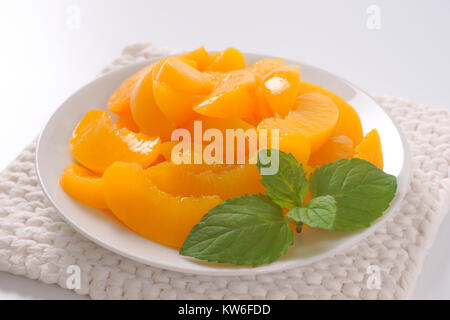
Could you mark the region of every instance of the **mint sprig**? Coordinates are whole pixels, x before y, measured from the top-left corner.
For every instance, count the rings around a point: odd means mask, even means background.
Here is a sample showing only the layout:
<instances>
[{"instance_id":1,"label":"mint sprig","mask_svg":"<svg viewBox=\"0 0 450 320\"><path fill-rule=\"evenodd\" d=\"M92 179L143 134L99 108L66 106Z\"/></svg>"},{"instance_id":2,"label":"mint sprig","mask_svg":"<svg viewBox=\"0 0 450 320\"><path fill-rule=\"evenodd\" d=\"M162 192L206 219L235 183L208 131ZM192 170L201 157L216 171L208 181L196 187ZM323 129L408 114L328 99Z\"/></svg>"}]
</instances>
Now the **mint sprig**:
<instances>
[{"instance_id":1,"label":"mint sprig","mask_svg":"<svg viewBox=\"0 0 450 320\"><path fill-rule=\"evenodd\" d=\"M355 230L361 228L367 227L383 213L389 206L396 192L397 186L397 182L395 177L384 172L369 162L358 158L351 159L342 159L322 166L314 171L310 178L310 187L313 197L318 197L326 195L333 196L337 203L336 229L343 231Z\"/></svg>"},{"instance_id":2,"label":"mint sprig","mask_svg":"<svg viewBox=\"0 0 450 320\"><path fill-rule=\"evenodd\" d=\"M287 212L287 217L292 218L294 221L303 223L313 228L318 228L330 231L334 230L335 223L336 219L337 207L335 199L329 195L314 198L311 200L303 207L296 207Z\"/></svg>"},{"instance_id":3,"label":"mint sprig","mask_svg":"<svg viewBox=\"0 0 450 320\"><path fill-rule=\"evenodd\" d=\"M288 225L293 224L300 231L303 224L316 228L332 231L336 229L344 231L367 227L387 209L395 194L397 186L396 178L384 172L365 160L357 159L341 159L316 169L308 181L302 165L290 154L271 149L260 152L279 152L279 169L274 175L262 175L261 182L266 188L266 195L258 194L248 194L226 200L209 211L190 232L180 250L180 254L204 260L226 263L245 264L256 266L274 261L284 254L293 243L294 233ZM259 153L257 167L260 172L269 165L261 163ZM313 197L304 207L303 203L310 189ZM282 208L290 209L284 216Z\"/></svg>"},{"instance_id":4,"label":"mint sprig","mask_svg":"<svg viewBox=\"0 0 450 320\"><path fill-rule=\"evenodd\" d=\"M273 175L262 175L261 182L266 188L265 193L269 195L274 202L285 208L291 208L295 206L301 206L308 192L308 182L301 163L299 163L291 153L287 154L281 151L276 150L274 151L279 153L279 165L278 172ZM257 167L261 174L263 168L271 165L269 164L265 165L260 161L262 152L267 152L267 157L271 157L272 149L267 150L261 150L258 155Z\"/></svg>"},{"instance_id":5,"label":"mint sprig","mask_svg":"<svg viewBox=\"0 0 450 320\"><path fill-rule=\"evenodd\" d=\"M289 227L280 207L267 196L260 194L245 194L245 195L229 199L224 201L209 211L191 231L180 250L180 254L195 257L199 259L218 262L233 263L238 265L247 264L255 266L274 261L286 252L289 246L293 244L294 234Z\"/></svg>"}]
</instances>

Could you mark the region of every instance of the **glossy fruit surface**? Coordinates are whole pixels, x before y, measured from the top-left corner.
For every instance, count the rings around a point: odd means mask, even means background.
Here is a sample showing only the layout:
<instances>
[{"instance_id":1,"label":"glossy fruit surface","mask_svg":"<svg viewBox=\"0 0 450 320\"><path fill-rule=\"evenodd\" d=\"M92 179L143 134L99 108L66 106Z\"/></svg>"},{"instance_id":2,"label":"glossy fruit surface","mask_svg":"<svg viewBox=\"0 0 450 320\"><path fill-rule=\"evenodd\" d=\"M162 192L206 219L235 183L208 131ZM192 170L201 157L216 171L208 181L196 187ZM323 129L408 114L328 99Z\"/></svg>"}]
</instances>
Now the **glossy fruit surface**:
<instances>
[{"instance_id":1,"label":"glossy fruit surface","mask_svg":"<svg viewBox=\"0 0 450 320\"><path fill-rule=\"evenodd\" d=\"M97 175L90 171L76 164L72 164L71 167L64 169L60 177L60 185L66 193L76 200L86 205L100 209L106 209L107 205L104 199L103 184L101 176Z\"/></svg>"},{"instance_id":2,"label":"glossy fruit surface","mask_svg":"<svg viewBox=\"0 0 450 320\"><path fill-rule=\"evenodd\" d=\"M219 118L226 118L233 117L244 118L252 116L256 105L255 86L255 76L250 72L246 70L239 70L221 74L213 74L216 78L212 81L215 83L215 88L211 94L201 101L198 105L194 107L194 111L202 115Z\"/></svg>"},{"instance_id":3,"label":"glossy fruit surface","mask_svg":"<svg viewBox=\"0 0 450 320\"><path fill-rule=\"evenodd\" d=\"M360 144L355 147L354 157L369 161L380 169L382 170L384 165L383 160L383 156L381 143L379 135L377 130L373 129L364 137Z\"/></svg>"},{"instance_id":4,"label":"glossy fruit surface","mask_svg":"<svg viewBox=\"0 0 450 320\"><path fill-rule=\"evenodd\" d=\"M264 120L258 125L258 129L278 129L280 137L299 132L309 139L310 143L311 153L315 152L330 138L334 131L339 114L339 110L333 101L329 98L319 93L310 93L298 97L293 108L285 118L277 117L269 118Z\"/></svg>"},{"instance_id":5,"label":"glossy fruit surface","mask_svg":"<svg viewBox=\"0 0 450 320\"><path fill-rule=\"evenodd\" d=\"M155 185L161 190L174 195L188 196L219 195L223 200L241 195L245 193L256 193L264 191L262 184L258 181L261 177L255 165L242 165L226 170L222 170L214 172L210 170L198 172L187 170L182 166L177 165L171 162L165 162L151 167L146 170L146 174Z\"/></svg>"},{"instance_id":6,"label":"glossy fruit surface","mask_svg":"<svg viewBox=\"0 0 450 320\"><path fill-rule=\"evenodd\" d=\"M353 141L349 138L343 135L337 135L330 137L324 144L321 148L311 155L308 164L313 167L321 166L321 165L332 162L339 159L350 158L352 157L354 148Z\"/></svg>"},{"instance_id":7,"label":"glossy fruit surface","mask_svg":"<svg viewBox=\"0 0 450 320\"><path fill-rule=\"evenodd\" d=\"M110 97L107 103L107 106L109 110L119 115L125 112L128 112L130 107L130 100L131 94L138 81L142 78L142 76L152 68L152 64L142 69L125 80L121 85Z\"/></svg>"},{"instance_id":8,"label":"glossy fruit surface","mask_svg":"<svg viewBox=\"0 0 450 320\"><path fill-rule=\"evenodd\" d=\"M283 66L275 69L265 75L262 79L260 86L261 86L264 99L268 102L273 114L277 114L282 117L286 116L293 107L299 91L300 81L300 70L298 66Z\"/></svg>"},{"instance_id":9,"label":"glossy fruit surface","mask_svg":"<svg viewBox=\"0 0 450 320\"><path fill-rule=\"evenodd\" d=\"M137 126L139 127L140 131L150 136L159 136L164 141L170 140L172 132L176 128L175 124L164 115L156 103L153 91L153 86L152 69L150 69L138 82L135 87L131 96L130 104L132 117Z\"/></svg>"},{"instance_id":10,"label":"glossy fruit surface","mask_svg":"<svg viewBox=\"0 0 450 320\"><path fill-rule=\"evenodd\" d=\"M222 200L217 196L188 197L174 196L159 190L146 175L143 169L134 164L116 162L107 169L103 176L106 203L114 215L129 228L140 235L164 245L176 248L180 247L192 228L208 210L219 204Z\"/></svg>"},{"instance_id":11,"label":"glossy fruit surface","mask_svg":"<svg viewBox=\"0 0 450 320\"><path fill-rule=\"evenodd\" d=\"M141 166L146 167L153 163L159 154L160 139L156 137L151 138L141 133L135 133L125 128L118 129L111 125L111 121L109 116L105 111L97 110L90 110L83 118L73 132L70 142L72 154L77 161L85 167L97 173L101 174L110 165L116 161L138 162Z\"/></svg>"},{"instance_id":12,"label":"glossy fruit surface","mask_svg":"<svg viewBox=\"0 0 450 320\"><path fill-rule=\"evenodd\" d=\"M181 55L181 56L196 62L198 70L203 71L211 61L211 55L207 52L203 46L201 46L201 47Z\"/></svg>"},{"instance_id":13,"label":"glossy fruit surface","mask_svg":"<svg viewBox=\"0 0 450 320\"><path fill-rule=\"evenodd\" d=\"M325 95L334 101L339 110L339 116L338 121L336 125L336 135L344 135L348 137L353 140L354 146L360 143L363 137L363 131L361 123L359 116L352 106L351 106L343 99L334 93L315 84L310 83L305 81L301 81L300 86L299 93L300 95L308 93L317 92Z\"/></svg>"},{"instance_id":14,"label":"glossy fruit surface","mask_svg":"<svg viewBox=\"0 0 450 320\"><path fill-rule=\"evenodd\" d=\"M230 47L222 51L212 55L210 62L206 68L207 71L211 71L226 72L234 70L242 69L246 67L245 57L239 50L232 47Z\"/></svg>"}]
</instances>

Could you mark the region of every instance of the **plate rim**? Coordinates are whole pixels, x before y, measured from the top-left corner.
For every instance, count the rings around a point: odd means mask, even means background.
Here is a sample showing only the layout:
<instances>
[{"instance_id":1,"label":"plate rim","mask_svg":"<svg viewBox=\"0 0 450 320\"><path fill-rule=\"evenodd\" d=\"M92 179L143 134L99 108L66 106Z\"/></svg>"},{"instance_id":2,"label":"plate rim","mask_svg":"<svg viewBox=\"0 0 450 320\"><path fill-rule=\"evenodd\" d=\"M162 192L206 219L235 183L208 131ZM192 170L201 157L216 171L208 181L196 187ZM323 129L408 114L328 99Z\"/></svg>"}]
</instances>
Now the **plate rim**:
<instances>
[{"instance_id":1,"label":"plate rim","mask_svg":"<svg viewBox=\"0 0 450 320\"><path fill-rule=\"evenodd\" d=\"M149 64L169 55L164 55L136 62L122 67L95 78L76 90L62 102L49 118L46 122L37 139L35 151L35 169L39 184L44 194L50 203L69 225L86 238L104 248L129 259L142 263L146 265L168 270L184 273L211 276L237 276L261 274L287 270L311 264L345 250L371 235L377 229L387 221L397 209L405 196L411 180L411 158L410 147L405 135L397 123L381 104L380 104L368 93L352 83L335 74L316 66L289 58L277 57L303 65L323 72L352 87L364 94L384 112L392 122L399 134L403 148L403 165L397 177L399 179L397 191L389 207L382 216L361 232L353 236L353 240L341 244L331 249L316 255L301 260L295 259L289 261L285 261L285 264L276 269L267 269L263 267L271 264L266 264L259 267L243 266L243 268L216 269L212 267L207 270L186 270L182 267L172 266L168 266L158 262L150 262L142 258L133 255L109 245L107 241L95 236L78 226L76 222L71 219L70 215L65 215L58 205L58 201L55 200L47 189L41 175L40 163L39 159L42 139L47 128L60 109L78 92L89 86L94 82L98 81L114 73L119 72L125 68L132 68L136 65L147 63ZM254 56L268 58L275 58L274 56L250 52L243 52L244 56Z\"/></svg>"}]
</instances>

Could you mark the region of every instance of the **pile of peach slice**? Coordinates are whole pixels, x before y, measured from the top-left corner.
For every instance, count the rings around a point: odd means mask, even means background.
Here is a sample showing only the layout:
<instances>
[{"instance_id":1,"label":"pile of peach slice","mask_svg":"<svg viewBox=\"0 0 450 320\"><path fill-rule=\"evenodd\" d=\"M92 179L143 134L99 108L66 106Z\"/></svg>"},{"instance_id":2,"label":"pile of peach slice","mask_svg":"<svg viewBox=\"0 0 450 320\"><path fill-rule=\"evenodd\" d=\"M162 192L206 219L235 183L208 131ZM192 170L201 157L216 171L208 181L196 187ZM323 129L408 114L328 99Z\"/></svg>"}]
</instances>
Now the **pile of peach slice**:
<instances>
[{"instance_id":1,"label":"pile of peach slice","mask_svg":"<svg viewBox=\"0 0 450 320\"><path fill-rule=\"evenodd\" d=\"M179 248L191 229L207 211L226 199L248 193L263 192L259 173L254 164L175 163L172 151L178 142L170 140L174 131L181 128L194 132L194 121L201 121L203 128L215 128L223 132L229 129L279 130L279 149L291 153L309 170L338 159L357 157L367 160L382 169L383 161L380 140L376 130L372 130L364 138L360 119L354 108L337 95L321 87L300 79L301 71L298 66L286 64L282 58L266 58L247 66L244 55L237 49L231 48L212 54L201 48L178 56L166 57L145 67L125 80L110 97L106 105L112 115L103 110L91 110L81 119L70 140L71 150L75 163L61 173L60 184L67 194L85 205L109 211L129 228L140 235L164 245Z\"/></svg>"}]
</instances>

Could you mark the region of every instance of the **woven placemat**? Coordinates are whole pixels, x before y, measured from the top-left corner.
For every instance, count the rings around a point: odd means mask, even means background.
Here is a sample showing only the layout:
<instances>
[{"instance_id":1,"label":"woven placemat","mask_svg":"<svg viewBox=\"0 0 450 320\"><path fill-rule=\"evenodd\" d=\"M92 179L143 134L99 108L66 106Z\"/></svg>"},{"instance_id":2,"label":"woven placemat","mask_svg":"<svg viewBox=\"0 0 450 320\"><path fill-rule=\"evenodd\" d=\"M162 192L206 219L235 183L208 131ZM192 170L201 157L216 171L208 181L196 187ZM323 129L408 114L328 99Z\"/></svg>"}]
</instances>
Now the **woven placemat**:
<instances>
[{"instance_id":1,"label":"woven placemat","mask_svg":"<svg viewBox=\"0 0 450 320\"><path fill-rule=\"evenodd\" d=\"M38 183L35 171L35 143L31 144L0 175L0 270L49 283L56 283L66 289L67 270L70 265L78 265L81 269L81 288L75 292L97 299L254 299L336 299L340 298L363 299L400 299L409 297L412 291L426 253L434 239L443 216L450 210L450 112L394 98L376 96L377 100L402 128L409 142L412 155L412 177L410 189L396 213L370 236L353 247L334 256L306 266L271 274L235 277L217 277L199 276L174 272L144 265L115 254L86 239L69 226L46 199ZM141 60L173 52L155 47L149 44L137 44L125 48L121 57L105 68L104 72ZM372 265L379 266L381 273L381 283L378 289L367 285L368 274L367 268Z\"/></svg>"}]
</instances>

